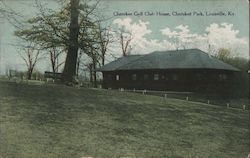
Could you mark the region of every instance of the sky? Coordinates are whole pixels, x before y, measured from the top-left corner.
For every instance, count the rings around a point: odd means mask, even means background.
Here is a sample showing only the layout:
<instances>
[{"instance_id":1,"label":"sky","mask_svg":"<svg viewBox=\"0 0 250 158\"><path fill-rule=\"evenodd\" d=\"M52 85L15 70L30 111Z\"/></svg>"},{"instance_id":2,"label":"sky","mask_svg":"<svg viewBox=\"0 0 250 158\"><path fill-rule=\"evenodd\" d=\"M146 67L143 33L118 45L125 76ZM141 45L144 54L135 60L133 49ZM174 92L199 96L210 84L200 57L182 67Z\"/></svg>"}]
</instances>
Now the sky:
<instances>
[{"instance_id":1,"label":"sky","mask_svg":"<svg viewBox=\"0 0 250 158\"><path fill-rule=\"evenodd\" d=\"M114 29L121 28L132 33L131 50L131 54L144 54L156 51L178 49L198 48L204 51L212 54L216 50L220 48L226 48L231 50L233 56L237 56L249 58L249 2L246 0L167 0L138 0L134 1L128 0L102 0L100 3L101 13L107 17L112 17L106 22ZM13 33L15 29L5 18L0 18L0 53L1 57L0 62L0 73L4 73L7 66L8 67L21 70L25 68L24 63L18 54L17 48L11 45L17 41ZM5 2L7 6L20 13L25 17L29 18L36 15L36 8L34 8L34 0L9 0ZM117 43L113 43L109 45L108 53L119 57L121 54L121 49ZM52 0L43 1L52 9L57 9L58 4ZM39 66L39 71L49 70L49 63L41 62ZM110 55L107 62L114 60Z\"/></svg>"}]
</instances>

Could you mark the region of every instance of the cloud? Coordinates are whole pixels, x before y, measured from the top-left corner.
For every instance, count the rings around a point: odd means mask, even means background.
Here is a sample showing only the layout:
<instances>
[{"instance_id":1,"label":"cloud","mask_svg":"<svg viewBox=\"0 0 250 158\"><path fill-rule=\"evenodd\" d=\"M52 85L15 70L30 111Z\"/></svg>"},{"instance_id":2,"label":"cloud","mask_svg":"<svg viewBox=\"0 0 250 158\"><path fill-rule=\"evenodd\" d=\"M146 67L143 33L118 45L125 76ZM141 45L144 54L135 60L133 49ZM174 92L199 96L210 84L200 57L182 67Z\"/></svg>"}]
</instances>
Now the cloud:
<instances>
[{"instance_id":1,"label":"cloud","mask_svg":"<svg viewBox=\"0 0 250 158\"><path fill-rule=\"evenodd\" d=\"M161 30L161 32L162 34L167 36L171 38L177 36L178 33L175 31L171 31L170 28L166 27L166 28Z\"/></svg>"},{"instance_id":2,"label":"cloud","mask_svg":"<svg viewBox=\"0 0 250 158\"><path fill-rule=\"evenodd\" d=\"M226 48L230 50L231 50L233 56L239 56L248 58L248 49L249 51L248 42L249 38L242 38L238 37L239 32L240 31L233 28L233 24L223 23L219 24L213 23L204 30L206 33L202 35L200 35L196 33L191 33L187 25L180 25L176 26L173 30L167 27L159 31L166 37L167 40L172 42L172 44L174 44L176 48L198 48L207 52L210 52L209 47L213 49L213 50L217 50L220 48ZM215 51L211 52L209 53L215 53L213 52Z\"/></svg>"},{"instance_id":3,"label":"cloud","mask_svg":"<svg viewBox=\"0 0 250 158\"><path fill-rule=\"evenodd\" d=\"M247 38L242 38L238 37L239 31L240 30L236 30L233 28L233 24L223 23L219 24L213 23L205 29L205 30L207 34L207 39L211 46L212 46L216 49L223 48L227 48L231 50L234 54L232 55L239 56L248 57L248 52L249 48L248 43L249 39Z\"/></svg>"},{"instance_id":4,"label":"cloud","mask_svg":"<svg viewBox=\"0 0 250 158\"><path fill-rule=\"evenodd\" d=\"M161 35L163 35L167 37L167 40L171 41L174 46L179 49L184 48L188 48L193 47L193 44L198 42L198 40L204 40L201 35L195 34L190 33L189 27L186 25L179 25L175 27L174 30L171 30L171 29L167 27L159 31L163 34Z\"/></svg>"},{"instance_id":5,"label":"cloud","mask_svg":"<svg viewBox=\"0 0 250 158\"><path fill-rule=\"evenodd\" d=\"M127 18L123 19L117 19L113 21L113 24L118 25L116 26L120 29L123 29L124 31L131 32L131 33L133 37L133 41L135 42L139 40L144 39L145 35L150 34L152 31L146 27L148 26L146 25L149 25L149 22L144 22L140 20L138 21L140 22L136 22L132 23L132 19L130 18Z\"/></svg>"},{"instance_id":6,"label":"cloud","mask_svg":"<svg viewBox=\"0 0 250 158\"><path fill-rule=\"evenodd\" d=\"M146 36L151 34L153 32L147 27L151 24L147 21L144 21L140 20L137 22L133 22L131 18L129 18L119 19L121 18L113 20L113 24L116 26L120 29L123 29L124 31L131 32L132 36L131 45L133 54L145 54L154 51L159 50L163 50L172 49L169 47L172 47L171 43L167 41L160 41L157 39L148 39ZM113 44L110 46L110 50L112 50L112 52L121 52L121 48L120 48L119 44Z\"/></svg>"},{"instance_id":7,"label":"cloud","mask_svg":"<svg viewBox=\"0 0 250 158\"><path fill-rule=\"evenodd\" d=\"M138 20L140 21L135 22L130 18L126 18L120 19L114 19L113 24L119 29L123 29L123 30L131 32L133 39L131 40L132 54L144 54L149 53L155 51L179 49L197 48L212 54L216 52L211 50L217 50L220 48L226 48L230 49L234 56L239 56L243 57L248 58L248 54L249 50L248 43L249 39L247 37L243 38L239 37L238 38L239 30L234 29L233 24L223 23L220 24L214 23L211 24L204 29L204 34L200 34L191 32L188 25L179 25L171 29L168 26L160 30L161 34L166 38L163 40L149 38L153 31L149 28L150 24L148 21ZM118 42L110 45L110 50L116 54L121 55L121 47ZM119 41L119 39L116 40Z\"/></svg>"}]
</instances>

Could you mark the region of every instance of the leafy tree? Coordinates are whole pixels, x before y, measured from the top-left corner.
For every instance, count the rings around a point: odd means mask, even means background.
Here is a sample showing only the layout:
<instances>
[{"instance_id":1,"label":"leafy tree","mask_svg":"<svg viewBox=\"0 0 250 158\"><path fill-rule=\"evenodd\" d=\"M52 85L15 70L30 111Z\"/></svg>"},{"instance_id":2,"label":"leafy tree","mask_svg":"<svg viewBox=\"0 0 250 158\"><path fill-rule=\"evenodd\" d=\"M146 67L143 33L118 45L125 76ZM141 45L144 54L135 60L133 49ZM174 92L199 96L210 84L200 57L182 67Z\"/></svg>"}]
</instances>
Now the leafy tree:
<instances>
[{"instance_id":1,"label":"leafy tree","mask_svg":"<svg viewBox=\"0 0 250 158\"><path fill-rule=\"evenodd\" d=\"M221 60L226 62L231 56L231 53L229 49L224 48L220 48L218 51L218 53L216 55L217 58Z\"/></svg>"},{"instance_id":2,"label":"leafy tree","mask_svg":"<svg viewBox=\"0 0 250 158\"><path fill-rule=\"evenodd\" d=\"M60 55L66 50L68 43L68 33L69 33L67 25L67 21L69 14L66 9L66 7L61 10L58 12L53 12L49 13L49 14L40 7L40 16L34 17L26 21L26 27L22 28L17 31L15 31L15 35L28 42L32 41L34 43L40 48L38 49L44 50L48 53L51 64L51 65L53 72L58 72L59 67L63 65L64 61L60 62L59 59Z\"/></svg>"},{"instance_id":3,"label":"leafy tree","mask_svg":"<svg viewBox=\"0 0 250 158\"><path fill-rule=\"evenodd\" d=\"M231 65L232 65L241 70L247 72L248 69L249 71L249 65L250 63L248 59L240 57L230 57L232 58L228 58L226 62Z\"/></svg>"},{"instance_id":4,"label":"leafy tree","mask_svg":"<svg viewBox=\"0 0 250 158\"><path fill-rule=\"evenodd\" d=\"M249 96L249 74L247 74L247 72L249 68L249 59L244 58L240 57L234 57L230 54L232 54L230 50L225 48L222 48L218 50L218 52L215 57L216 57L221 60L241 70L240 72L237 72L237 75L234 75L232 84L231 93L232 93L234 97L244 97ZM230 89L229 90L230 92Z\"/></svg>"},{"instance_id":5,"label":"leafy tree","mask_svg":"<svg viewBox=\"0 0 250 158\"><path fill-rule=\"evenodd\" d=\"M82 59L77 56L83 53L87 54L89 57L98 56L98 60L100 60L99 56L100 53L104 64L105 57L108 43L109 43L109 30L100 27L100 21L94 12L96 9L98 2L90 6L87 2L83 3L80 3L79 0L71 0L69 4L65 5L59 12L49 11L45 11L40 6L40 15L28 20L27 23L29 27L16 31L15 34L19 37L28 41L33 41L43 49L49 50L50 59L53 71L55 71L55 51L61 50L65 50L67 53L63 74L63 78L65 82L72 82L74 77L78 72L80 59ZM98 55L93 55L94 52ZM91 50L96 50L94 51L89 51Z\"/></svg>"},{"instance_id":6,"label":"leafy tree","mask_svg":"<svg viewBox=\"0 0 250 158\"><path fill-rule=\"evenodd\" d=\"M235 57L230 54L232 54L230 50L225 48L221 48L217 51L219 52L214 56L217 58L241 70L246 71L249 69L249 60L245 58L241 57Z\"/></svg>"}]
</instances>

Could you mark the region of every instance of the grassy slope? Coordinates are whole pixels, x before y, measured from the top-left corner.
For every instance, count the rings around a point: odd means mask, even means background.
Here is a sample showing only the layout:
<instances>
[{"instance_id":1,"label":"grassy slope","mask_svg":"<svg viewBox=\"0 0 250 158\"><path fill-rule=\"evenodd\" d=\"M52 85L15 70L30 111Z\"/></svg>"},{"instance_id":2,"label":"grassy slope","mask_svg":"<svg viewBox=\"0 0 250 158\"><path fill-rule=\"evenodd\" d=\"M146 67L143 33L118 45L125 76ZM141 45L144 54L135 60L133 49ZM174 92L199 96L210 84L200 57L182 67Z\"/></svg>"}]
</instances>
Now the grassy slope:
<instances>
[{"instance_id":1,"label":"grassy slope","mask_svg":"<svg viewBox=\"0 0 250 158\"><path fill-rule=\"evenodd\" d=\"M76 89L68 87L52 85L29 85L4 82L0 82L0 157L7 158L13 157L18 158L51 158L55 157L66 158L79 158L83 156L104 157L120 157L124 156L137 157L152 157L191 158L199 157L205 158L210 157L227 158L246 157L249 145L249 127L248 112L242 110L228 109L227 108L172 99L163 100L164 98L153 96L143 96L139 94L126 93L102 90L80 89Z\"/></svg>"}]
</instances>

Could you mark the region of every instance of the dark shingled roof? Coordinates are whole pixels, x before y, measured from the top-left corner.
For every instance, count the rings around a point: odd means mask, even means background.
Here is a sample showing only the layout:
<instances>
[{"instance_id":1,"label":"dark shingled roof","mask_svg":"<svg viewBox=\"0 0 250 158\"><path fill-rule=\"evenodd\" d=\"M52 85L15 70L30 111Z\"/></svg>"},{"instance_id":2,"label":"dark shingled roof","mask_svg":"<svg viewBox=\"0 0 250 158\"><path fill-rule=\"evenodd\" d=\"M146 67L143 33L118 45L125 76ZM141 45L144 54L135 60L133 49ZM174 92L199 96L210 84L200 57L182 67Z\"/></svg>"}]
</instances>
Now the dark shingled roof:
<instances>
[{"instance_id":1,"label":"dark shingled roof","mask_svg":"<svg viewBox=\"0 0 250 158\"><path fill-rule=\"evenodd\" d=\"M217 59L198 49L187 49L185 50L162 51L157 51L149 54L143 55L133 55L121 58L103 66L100 70L101 71L127 70L158 69L218 69L235 71L239 71L240 70L236 68Z\"/></svg>"},{"instance_id":2,"label":"dark shingled roof","mask_svg":"<svg viewBox=\"0 0 250 158\"><path fill-rule=\"evenodd\" d=\"M109 63L105 65L98 70L102 71L113 71L117 69L122 66L132 62L137 59L143 56L144 55L130 55L128 56L119 58L116 60Z\"/></svg>"}]
</instances>

